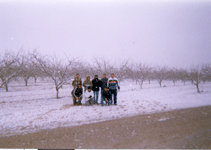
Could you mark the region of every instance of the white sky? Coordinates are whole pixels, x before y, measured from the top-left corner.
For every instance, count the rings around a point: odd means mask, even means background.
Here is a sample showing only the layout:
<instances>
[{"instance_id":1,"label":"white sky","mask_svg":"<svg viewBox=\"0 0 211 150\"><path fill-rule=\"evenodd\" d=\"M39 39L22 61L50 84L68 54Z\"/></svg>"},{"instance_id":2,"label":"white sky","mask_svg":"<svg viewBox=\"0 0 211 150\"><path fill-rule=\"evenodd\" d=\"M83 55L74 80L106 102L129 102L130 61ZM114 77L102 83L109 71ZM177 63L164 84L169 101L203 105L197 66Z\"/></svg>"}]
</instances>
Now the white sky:
<instances>
[{"instance_id":1,"label":"white sky","mask_svg":"<svg viewBox=\"0 0 211 150\"><path fill-rule=\"evenodd\" d=\"M165 64L170 67L175 66L181 67L187 65L211 62L211 1L166 1L150 1L150 2L134 0L126 0L122 1L118 0L85 1L81 0L77 1L59 0L31 1L22 1L0 0L0 54L4 53L5 49L16 51L23 47L25 50L37 48L41 52L45 54L54 54L64 56L64 52L69 56L76 57L80 56L87 61L94 57L104 57L116 61L127 59L154 64Z\"/></svg>"}]
</instances>

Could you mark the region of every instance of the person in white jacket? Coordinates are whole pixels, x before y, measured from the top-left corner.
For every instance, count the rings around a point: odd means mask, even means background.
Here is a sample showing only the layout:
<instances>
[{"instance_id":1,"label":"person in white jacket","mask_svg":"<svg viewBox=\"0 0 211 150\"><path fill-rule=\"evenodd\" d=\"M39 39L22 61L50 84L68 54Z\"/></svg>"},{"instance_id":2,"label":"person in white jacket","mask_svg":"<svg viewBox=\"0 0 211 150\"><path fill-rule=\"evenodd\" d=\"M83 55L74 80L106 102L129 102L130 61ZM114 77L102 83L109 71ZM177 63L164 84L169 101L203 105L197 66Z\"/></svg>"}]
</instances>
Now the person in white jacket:
<instances>
[{"instance_id":1,"label":"person in white jacket","mask_svg":"<svg viewBox=\"0 0 211 150\"><path fill-rule=\"evenodd\" d=\"M91 89L90 85L88 88L89 89L85 91L83 96L84 100L86 106L93 105L93 96L94 98L93 91Z\"/></svg>"}]
</instances>

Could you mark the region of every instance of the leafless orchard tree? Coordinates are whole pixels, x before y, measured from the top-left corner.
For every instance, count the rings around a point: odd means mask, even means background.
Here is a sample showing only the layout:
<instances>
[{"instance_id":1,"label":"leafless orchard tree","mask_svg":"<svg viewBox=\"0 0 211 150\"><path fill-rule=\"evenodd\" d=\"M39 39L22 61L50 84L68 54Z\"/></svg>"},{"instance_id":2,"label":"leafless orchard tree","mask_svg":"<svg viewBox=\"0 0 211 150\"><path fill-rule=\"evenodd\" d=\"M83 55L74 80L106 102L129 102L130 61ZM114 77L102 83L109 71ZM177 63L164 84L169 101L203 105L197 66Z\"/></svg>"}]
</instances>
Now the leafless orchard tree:
<instances>
[{"instance_id":1,"label":"leafless orchard tree","mask_svg":"<svg viewBox=\"0 0 211 150\"><path fill-rule=\"evenodd\" d=\"M177 68L171 68L173 69L169 69L168 74L168 78L173 81L174 87L176 82L177 81L179 80L179 72Z\"/></svg>"},{"instance_id":2,"label":"leafless orchard tree","mask_svg":"<svg viewBox=\"0 0 211 150\"><path fill-rule=\"evenodd\" d=\"M159 84L161 88L162 86L162 81L166 79L167 79L168 75L167 74L167 66L164 66L162 67L158 65L156 69L156 70L153 71L154 74L156 79L157 79L157 80Z\"/></svg>"},{"instance_id":3,"label":"leafless orchard tree","mask_svg":"<svg viewBox=\"0 0 211 150\"><path fill-rule=\"evenodd\" d=\"M201 68L202 74L202 80L205 84L205 82L210 82L211 80L211 64L209 63L205 64L203 64Z\"/></svg>"},{"instance_id":4,"label":"leafless orchard tree","mask_svg":"<svg viewBox=\"0 0 211 150\"><path fill-rule=\"evenodd\" d=\"M29 55L32 57L30 58L32 70L31 73L31 75L34 79L34 83L36 83L38 78L40 77L44 78L45 75L42 71L39 64L35 58L34 59L33 55Z\"/></svg>"},{"instance_id":5,"label":"leafless orchard tree","mask_svg":"<svg viewBox=\"0 0 211 150\"><path fill-rule=\"evenodd\" d=\"M109 74L111 74L114 69L115 65L115 63L111 63L111 61L109 60L107 60L103 58L93 58L93 66L92 64L93 68L93 71L95 71L95 74L102 76L104 73Z\"/></svg>"},{"instance_id":6,"label":"leafless orchard tree","mask_svg":"<svg viewBox=\"0 0 211 150\"><path fill-rule=\"evenodd\" d=\"M52 57L47 57L39 55L38 54L34 52L33 55L35 59L36 59L40 66L40 67L44 73L52 79L54 83L56 91L56 97L59 98L59 89L62 88L63 85L68 84L69 84L71 79L70 80L70 75L68 71L68 70L74 62L75 61L68 60L67 62L63 62L66 60L59 60L56 56Z\"/></svg>"},{"instance_id":7,"label":"leafless orchard tree","mask_svg":"<svg viewBox=\"0 0 211 150\"><path fill-rule=\"evenodd\" d=\"M126 69L128 68L129 60L125 60L121 62L119 63L121 64L114 66L116 67L112 67L111 69L111 73L114 73L115 75L116 78L117 76L119 83L125 79L126 77Z\"/></svg>"},{"instance_id":8,"label":"leafless orchard tree","mask_svg":"<svg viewBox=\"0 0 211 150\"><path fill-rule=\"evenodd\" d=\"M189 79L190 78L189 75L188 71L184 69L179 69L178 73L179 77L179 78L184 84L185 86L185 84Z\"/></svg>"},{"instance_id":9,"label":"leafless orchard tree","mask_svg":"<svg viewBox=\"0 0 211 150\"><path fill-rule=\"evenodd\" d=\"M136 66L136 67L138 70L138 78L140 81L140 86L142 90L143 81L144 82L150 74L150 72L152 68L152 67L149 66L149 65L141 63L138 63Z\"/></svg>"},{"instance_id":10,"label":"leafless orchard tree","mask_svg":"<svg viewBox=\"0 0 211 150\"><path fill-rule=\"evenodd\" d=\"M80 77L85 79L86 77L86 76L90 75L90 72L88 68L89 68L89 64L85 62L79 61L75 62L77 63L74 68L75 68L74 71L74 77L76 73L76 72L80 74Z\"/></svg>"},{"instance_id":11,"label":"leafless orchard tree","mask_svg":"<svg viewBox=\"0 0 211 150\"><path fill-rule=\"evenodd\" d=\"M8 85L11 79L15 78L19 73L23 65L23 61L24 59L22 55L22 50L19 50L15 56L12 52L6 51L5 52L2 58L0 58L0 73L1 83L0 88L4 86L7 93L8 91Z\"/></svg>"},{"instance_id":12,"label":"leafless orchard tree","mask_svg":"<svg viewBox=\"0 0 211 150\"><path fill-rule=\"evenodd\" d=\"M151 81L155 79L155 75L154 77L153 72L154 68L152 67L151 67L148 73L148 76L145 78L147 79L149 84L151 83Z\"/></svg>"},{"instance_id":13,"label":"leafless orchard tree","mask_svg":"<svg viewBox=\"0 0 211 150\"><path fill-rule=\"evenodd\" d=\"M138 71L134 64L129 64L126 69L126 77L129 79L131 79L136 82L136 85L139 79L138 77L139 75Z\"/></svg>"},{"instance_id":14,"label":"leafless orchard tree","mask_svg":"<svg viewBox=\"0 0 211 150\"><path fill-rule=\"evenodd\" d=\"M95 74L96 70L95 72L95 67L93 65L89 64L88 65L86 68L88 71L88 75L90 75L90 79L92 79L96 73Z\"/></svg>"},{"instance_id":15,"label":"leafless orchard tree","mask_svg":"<svg viewBox=\"0 0 211 150\"><path fill-rule=\"evenodd\" d=\"M24 55L24 59L22 67L19 74L20 77L23 78L24 82L25 82L25 86L29 85L28 84L29 77L30 79L32 76L33 68L32 63L30 58L30 54L26 55Z\"/></svg>"},{"instance_id":16,"label":"leafless orchard tree","mask_svg":"<svg viewBox=\"0 0 211 150\"><path fill-rule=\"evenodd\" d=\"M200 65L196 65L198 66L191 66L190 71L190 78L195 86L196 86L198 94L199 93L200 93L199 85L201 82L203 78L202 70Z\"/></svg>"}]
</instances>

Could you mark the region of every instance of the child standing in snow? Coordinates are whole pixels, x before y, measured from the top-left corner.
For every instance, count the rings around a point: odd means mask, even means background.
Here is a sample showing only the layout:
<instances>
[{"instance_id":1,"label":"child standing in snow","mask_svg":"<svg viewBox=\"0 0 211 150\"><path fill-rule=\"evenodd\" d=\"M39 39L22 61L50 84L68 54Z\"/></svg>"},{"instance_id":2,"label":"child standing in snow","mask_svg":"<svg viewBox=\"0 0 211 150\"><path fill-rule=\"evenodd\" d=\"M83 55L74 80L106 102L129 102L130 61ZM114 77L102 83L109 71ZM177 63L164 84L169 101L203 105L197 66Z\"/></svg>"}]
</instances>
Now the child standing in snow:
<instances>
[{"instance_id":1,"label":"child standing in snow","mask_svg":"<svg viewBox=\"0 0 211 150\"><path fill-rule=\"evenodd\" d=\"M86 89L89 89L84 92L84 97L83 95L85 103L86 106L93 105L93 96L94 98L93 93L90 86Z\"/></svg>"}]
</instances>

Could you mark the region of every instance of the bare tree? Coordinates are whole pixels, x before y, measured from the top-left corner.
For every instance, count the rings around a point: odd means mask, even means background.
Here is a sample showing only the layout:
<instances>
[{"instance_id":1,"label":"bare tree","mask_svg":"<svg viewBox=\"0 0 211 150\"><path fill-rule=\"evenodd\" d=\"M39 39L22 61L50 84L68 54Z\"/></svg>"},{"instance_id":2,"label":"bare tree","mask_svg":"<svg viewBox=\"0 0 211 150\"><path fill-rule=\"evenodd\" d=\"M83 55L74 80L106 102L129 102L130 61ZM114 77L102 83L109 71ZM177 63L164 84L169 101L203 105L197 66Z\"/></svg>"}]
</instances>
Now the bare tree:
<instances>
[{"instance_id":1,"label":"bare tree","mask_svg":"<svg viewBox=\"0 0 211 150\"><path fill-rule=\"evenodd\" d=\"M31 65L30 64L26 64L25 66L24 64L20 72L20 76L24 79L25 85L26 87L28 85L28 81L31 76L32 76L31 69Z\"/></svg>"},{"instance_id":2,"label":"bare tree","mask_svg":"<svg viewBox=\"0 0 211 150\"><path fill-rule=\"evenodd\" d=\"M156 70L153 71L153 73L155 76L160 86L161 88L162 86L162 81L166 79L167 79L168 75L167 77L167 67L165 66L161 67L158 65L156 69Z\"/></svg>"},{"instance_id":3,"label":"bare tree","mask_svg":"<svg viewBox=\"0 0 211 150\"><path fill-rule=\"evenodd\" d=\"M136 85L139 80L138 76L139 74L137 69L134 64L129 64L126 69L126 77L133 80L133 83L135 81L136 83Z\"/></svg>"},{"instance_id":4,"label":"bare tree","mask_svg":"<svg viewBox=\"0 0 211 150\"><path fill-rule=\"evenodd\" d=\"M200 94L199 84L201 83L203 75L202 77L202 75L201 66L199 65L195 66L193 66L191 67L190 78L195 86L196 86L198 94L199 92Z\"/></svg>"},{"instance_id":5,"label":"bare tree","mask_svg":"<svg viewBox=\"0 0 211 150\"><path fill-rule=\"evenodd\" d=\"M190 78L189 75L188 71L184 69L179 69L178 73L179 77L179 78L184 84L185 86L185 84L189 79Z\"/></svg>"},{"instance_id":6,"label":"bare tree","mask_svg":"<svg viewBox=\"0 0 211 150\"><path fill-rule=\"evenodd\" d=\"M30 77L32 77L33 68L32 64L29 53L28 55L24 55L24 60L23 65L20 71L19 76L24 79L25 85L26 87L28 85L28 81Z\"/></svg>"},{"instance_id":7,"label":"bare tree","mask_svg":"<svg viewBox=\"0 0 211 150\"><path fill-rule=\"evenodd\" d=\"M62 88L63 85L70 83L70 76L68 70L70 67L74 62L74 61L69 60L65 63L63 59L63 61L59 60L56 56L52 57L47 57L36 55L38 54L34 52L33 56L37 61L39 63L40 67L44 73L52 79L54 83L56 91L56 97L59 98L59 89Z\"/></svg>"},{"instance_id":8,"label":"bare tree","mask_svg":"<svg viewBox=\"0 0 211 150\"><path fill-rule=\"evenodd\" d=\"M94 63L93 66L93 71L95 71L95 74L102 75L105 73L107 74L111 74L115 69L114 70L115 63L111 63L111 62L110 60L106 60L103 58L93 58L94 62L93 60Z\"/></svg>"},{"instance_id":9,"label":"bare tree","mask_svg":"<svg viewBox=\"0 0 211 150\"><path fill-rule=\"evenodd\" d=\"M203 64L201 68L202 76L202 80L205 84L206 81L209 82L211 81L211 64L209 63L207 64Z\"/></svg>"},{"instance_id":10,"label":"bare tree","mask_svg":"<svg viewBox=\"0 0 211 150\"><path fill-rule=\"evenodd\" d=\"M150 66L142 63L140 63L136 65L136 66L138 70L138 77L140 80L140 86L142 90L143 81L144 82L150 74L150 72L152 68L150 67L148 67Z\"/></svg>"},{"instance_id":11,"label":"bare tree","mask_svg":"<svg viewBox=\"0 0 211 150\"><path fill-rule=\"evenodd\" d=\"M155 70L151 67L148 73L148 76L145 78L147 79L149 84L151 83L151 81L155 79L154 75L153 74L153 70Z\"/></svg>"},{"instance_id":12,"label":"bare tree","mask_svg":"<svg viewBox=\"0 0 211 150\"><path fill-rule=\"evenodd\" d=\"M23 56L21 56L21 54L22 50L19 50L16 55L12 55L14 54L11 52L5 51L5 52L4 56L0 59L0 77L2 82L0 86L1 87L5 87L6 92L8 92L8 85L11 79L15 78L18 74L20 72L21 68L23 65Z\"/></svg>"},{"instance_id":13,"label":"bare tree","mask_svg":"<svg viewBox=\"0 0 211 150\"><path fill-rule=\"evenodd\" d=\"M168 73L168 78L173 81L174 86L175 86L175 82L179 80L179 72L177 68L173 68L169 70Z\"/></svg>"},{"instance_id":14,"label":"bare tree","mask_svg":"<svg viewBox=\"0 0 211 150\"><path fill-rule=\"evenodd\" d=\"M38 78L41 77L43 78L45 76L41 69L39 64L36 59L35 60L33 56L32 55L30 59L31 63L31 67L33 69L31 71L31 75L34 79L35 84L36 83Z\"/></svg>"},{"instance_id":15,"label":"bare tree","mask_svg":"<svg viewBox=\"0 0 211 150\"><path fill-rule=\"evenodd\" d=\"M119 83L125 79L126 75L126 69L128 68L129 60L125 60L121 62L118 66L114 67L111 68L112 73L116 74L115 75L118 79Z\"/></svg>"}]
</instances>

